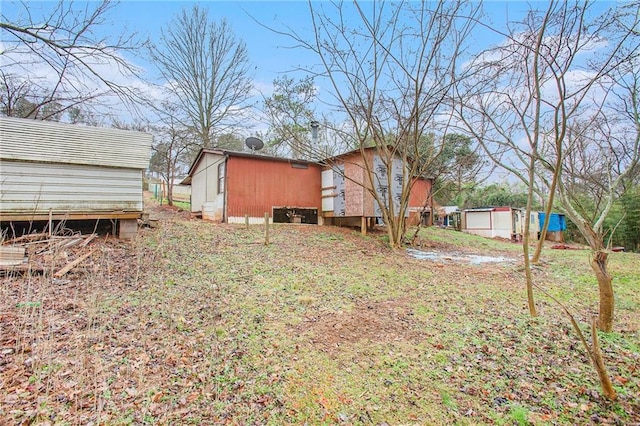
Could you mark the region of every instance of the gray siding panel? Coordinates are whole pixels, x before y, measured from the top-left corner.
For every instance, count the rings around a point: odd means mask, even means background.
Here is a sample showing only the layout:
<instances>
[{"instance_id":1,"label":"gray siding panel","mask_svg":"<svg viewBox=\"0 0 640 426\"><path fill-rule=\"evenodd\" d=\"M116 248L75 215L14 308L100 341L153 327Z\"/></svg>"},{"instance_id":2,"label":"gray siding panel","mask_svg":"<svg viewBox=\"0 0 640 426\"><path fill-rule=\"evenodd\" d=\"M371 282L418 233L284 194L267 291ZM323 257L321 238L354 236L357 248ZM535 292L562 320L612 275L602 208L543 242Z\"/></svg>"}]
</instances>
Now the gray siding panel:
<instances>
[{"instance_id":1,"label":"gray siding panel","mask_svg":"<svg viewBox=\"0 0 640 426\"><path fill-rule=\"evenodd\" d=\"M216 202L220 206L224 206L224 194L217 194L218 174L218 165L226 160L223 155L208 153L204 153L192 174L191 195L191 211L194 212L202 211L202 205L207 202Z\"/></svg>"},{"instance_id":2,"label":"gray siding panel","mask_svg":"<svg viewBox=\"0 0 640 426\"><path fill-rule=\"evenodd\" d=\"M97 165L128 168L144 169L148 167L152 138L152 134L108 128L101 128L42 121L0 117L0 159L75 164Z\"/></svg>"},{"instance_id":3,"label":"gray siding panel","mask_svg":"<svg viewBox=\"0 0 640 426\"><path fill-rule=\"evenodd\" d=\"M50 208L55 213L82 213L98 211L128 211L139 212L143 211L142 186L142 170L130 168L115 168L84 165L37 163L0 160L0 212L7 214L35 214L48 213Z\"/></svg>"}]
</instances>

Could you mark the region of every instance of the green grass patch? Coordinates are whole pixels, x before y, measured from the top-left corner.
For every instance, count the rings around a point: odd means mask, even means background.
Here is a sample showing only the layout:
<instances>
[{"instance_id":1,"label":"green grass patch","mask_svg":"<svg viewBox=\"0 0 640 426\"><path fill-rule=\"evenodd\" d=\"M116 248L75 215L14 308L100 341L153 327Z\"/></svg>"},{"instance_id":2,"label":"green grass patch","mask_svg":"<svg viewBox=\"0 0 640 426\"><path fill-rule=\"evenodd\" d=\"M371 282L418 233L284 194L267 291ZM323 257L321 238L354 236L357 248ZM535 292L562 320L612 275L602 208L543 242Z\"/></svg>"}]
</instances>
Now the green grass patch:
<instances>
[{"instance_id":1,"label":"green grass patch","mask_svg":"<svg viewBox=\"0 0 640 426\"><path fill-rule=\"evenodd\" d=\"M618 307L614 332L599 335L607 367L621 398L615 405L600 397L598 380L566 316L551 300L535 293L541 316L533 320L528 314L521 263L481 265L447 262L418 261L401 250L388 250L379 237L327 227L274 225L270 245L263 245L262 227L230 226L177 218L153 230L145 230L133 245L104 249L104 271L51 289L50 281L29 293L9 290L1 311L17 323L7 323L6 330L25 352L8 354L15 358L17 393L6 400L19 405L12 413L14 423L28 422L29 400L46 402L48 411L60 413L55 422L110 424L510 424L589 424L595 418L604 423L633 423L640 380L637 375L640 307L638 303L639 255L612 253L610 260ZM597 312L597 287L588 263L589 251L544 251L542 264L534 269L534 280L567 305L587 332L587 320ZM435 251L462 251L517 258L521 245L435 228L421 229L421 240ZM31 356L57 368L27 370ZM35 299L43 301L38 307L18 305ZM51 303L50 294L66 298ZM73 389L74 400L63 399Z\"/></svg>"}]
</instances>

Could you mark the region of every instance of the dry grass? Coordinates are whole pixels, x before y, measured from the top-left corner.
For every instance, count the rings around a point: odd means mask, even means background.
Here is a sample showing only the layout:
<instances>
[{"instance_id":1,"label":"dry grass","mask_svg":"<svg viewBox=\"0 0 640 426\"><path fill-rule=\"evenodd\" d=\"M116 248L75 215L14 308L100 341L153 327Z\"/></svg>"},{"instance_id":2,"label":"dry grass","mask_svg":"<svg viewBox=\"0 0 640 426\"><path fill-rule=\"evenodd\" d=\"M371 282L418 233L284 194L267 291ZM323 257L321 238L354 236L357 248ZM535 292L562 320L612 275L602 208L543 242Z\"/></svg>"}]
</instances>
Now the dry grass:
<instances>
[{"instance_id":1,"label":"dry grass","mask_svg":"<svg viewBox=\"0 0 640 426\"><path fill-rule=\"evenodd\" d=\"M605 358L621 400L609 404L599 395L597 378L567 320L550 301L539 298L540 319L528 318L520 265L481 266L420 261L387 249L377 236L363 237L349 230L308 226L273 226L270 246L262 245L262 227L223 226L194 220L166 211L159 230L143 230L134 244L103 238L90 243L95 252L90 261L58 281L49 274L4 277L0 292L0 416L9 424L447 424L547 424L608 423L629 424L640 422L640 324L638 255L619 253L611 258L618 296L616 332L600 336ZM536 270L536 280L571 306L580 318L585 319L596 311L596 294L584 252L547 252L545 265ZM428 228L422 236L422 246L479 253L518 253L514 245Z\"/></svg>"}]
</instances>

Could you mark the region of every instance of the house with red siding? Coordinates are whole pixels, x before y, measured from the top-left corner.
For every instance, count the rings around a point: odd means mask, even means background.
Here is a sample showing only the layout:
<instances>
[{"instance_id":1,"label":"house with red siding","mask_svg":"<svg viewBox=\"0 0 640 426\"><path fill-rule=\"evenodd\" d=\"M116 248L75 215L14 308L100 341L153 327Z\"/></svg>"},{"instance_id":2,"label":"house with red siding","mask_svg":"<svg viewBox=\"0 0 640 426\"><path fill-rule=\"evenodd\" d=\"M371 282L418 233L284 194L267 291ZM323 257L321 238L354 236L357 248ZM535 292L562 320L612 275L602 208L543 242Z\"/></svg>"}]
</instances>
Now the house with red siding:
<instances>
[{"instance_id":1,"label":"house with red siding","mask_svg":"<svg viewBox=\"0 0 640 426\"><path fill-rule=\"evenodd\" d=\"M361 227L363 233L374 226L378 218L383 217L374 193L384 202L393 202L394 212L399 212L403 188L408 179L408 171L399 157L393 159L389 166L374 148L368 148L363 150L358 149L326 160L322 173L322 214L327 224ZM405 213L409 225L417 224L426 206L428 211L432 203L431 190L431 178L413 177Z\"/></svg>"},{"instance_id":2,"label":"house with red siding","mask_svg":"<svg viewBox=\"0 0 640 426\"><path fill-rule=\"evenodd\" d=\"M191 212L203 215L203 219L229 223L244 223L247 214L251 223L263 223L265 212L276 223L292 222L315 224L321 223L319 214L321 207L320 174L321 166L313 162L216 149L202 149L194 161L184 182L192 186L191 199Z\"/></svg>"},{"instance_id":3,"label":"house with red siding","mask_svg":"<svg viewBox=\"0 0 640 426\"><path fill-rule=\"evenodd\" d=\"M366 179L363 155L359 150L338 156L321 163L248 153L215 149L202 149L194 161L184 182L191 185L191 212L213 222L244 223L247 215L250 223L263 223L265 212L276 223L297 223L359 226L364 231L375 224L375 218L382 216L370 190L371 182L382 184L378 178ZM431 179L415 178L406 215L410 221L418 222L420 209L431 199ZM377 164L374 150L368 150L363 154L371 156L369 164ZM402 174L402 163L400 162L392 169Z\"/></svg>"}]
</instances>

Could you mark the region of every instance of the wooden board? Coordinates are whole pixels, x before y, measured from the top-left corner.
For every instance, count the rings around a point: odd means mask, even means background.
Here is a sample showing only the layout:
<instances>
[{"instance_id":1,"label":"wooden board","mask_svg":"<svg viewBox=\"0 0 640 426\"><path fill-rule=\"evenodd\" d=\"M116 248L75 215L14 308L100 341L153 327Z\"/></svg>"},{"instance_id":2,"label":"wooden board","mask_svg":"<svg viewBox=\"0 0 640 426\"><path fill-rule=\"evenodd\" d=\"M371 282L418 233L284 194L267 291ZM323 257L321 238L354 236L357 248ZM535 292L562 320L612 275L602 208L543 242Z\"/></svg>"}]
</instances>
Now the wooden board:
<instances>
[{"instance_id":1,"label":"wooden board","mask_svg":"<svg viewBox=\"0 0 640 426\"><path fill-rule=\"evenodd\" d=\"M0 246L0 266L9 266L20 265L23 263L25 256L25 248L21 246Z\"/></svg>"}]
</instances>

